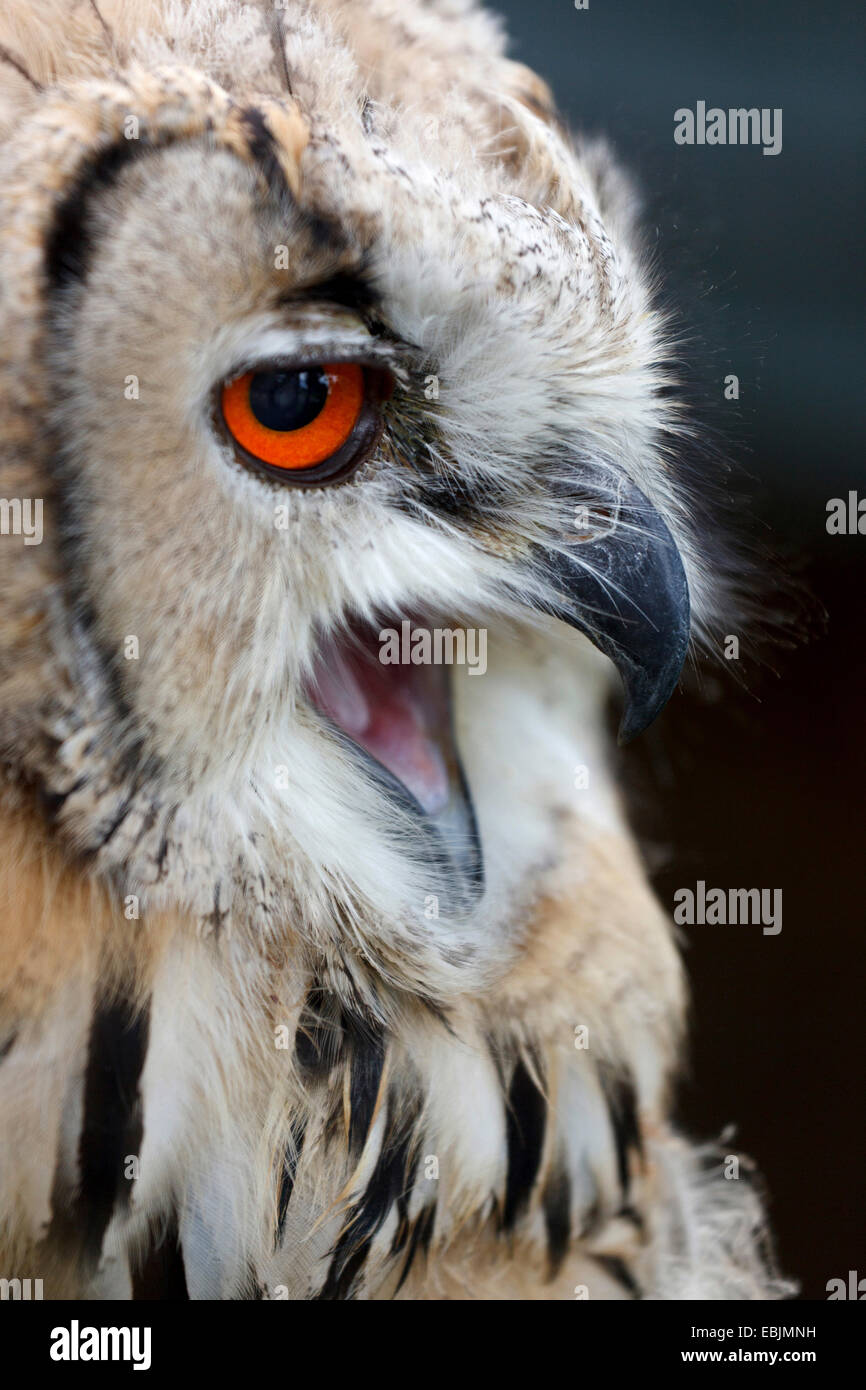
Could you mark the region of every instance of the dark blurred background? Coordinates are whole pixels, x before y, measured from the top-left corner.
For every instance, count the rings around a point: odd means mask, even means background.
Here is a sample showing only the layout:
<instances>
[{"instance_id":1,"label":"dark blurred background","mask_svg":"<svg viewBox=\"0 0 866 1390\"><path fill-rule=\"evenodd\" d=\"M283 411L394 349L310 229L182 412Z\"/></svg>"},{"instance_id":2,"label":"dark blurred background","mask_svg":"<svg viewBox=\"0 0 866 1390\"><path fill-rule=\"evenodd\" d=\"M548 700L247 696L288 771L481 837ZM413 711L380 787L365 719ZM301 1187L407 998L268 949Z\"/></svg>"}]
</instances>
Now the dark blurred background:
<instances>
[{"instance_id":1,"label":"dark blurred background","mask_svg":"<svg viewBox=\"0 0 866 1390\"><path fill-rule=\"evenodd\" d=\"M646 234L689 335L689 387L740 473L750 500L739 505L737 524L783 558L765 565L768 606L785 570L816 597L809 610L793 604L792 650L764 646L765 663L739 662L746 689L723 668L703 679L704 694L679 694L650 735L624 757L624 771L635 788L634 821L648 846L660 900L670 907L680 886L782 888L783 928L777 937L751 925L683 928L693 994L691 1070L681 1096L681 1122L695 1135L710 1137L735 1120L738 1144L756 1159L765 1177L782 1270L800 1280L804 1298L824 1299L828 1279L866 1274L864 1231L864 1053L862 992L866 764L862 714L866 668L866 536L826 534L826 502L857 488L866 497L861 401L866 383L864 344L863 164L866 49L861 5L812 0L591 0L586 12L569 0L494 0L512 33L512 54L546 77L570 126L606 135L644 193ZM710 106L783 108L783 149L773 158L756 147L681 147L674 143L674 110ZM726 373L740 377L739 403L722 398Z\"/></svg>"}]
</instances>

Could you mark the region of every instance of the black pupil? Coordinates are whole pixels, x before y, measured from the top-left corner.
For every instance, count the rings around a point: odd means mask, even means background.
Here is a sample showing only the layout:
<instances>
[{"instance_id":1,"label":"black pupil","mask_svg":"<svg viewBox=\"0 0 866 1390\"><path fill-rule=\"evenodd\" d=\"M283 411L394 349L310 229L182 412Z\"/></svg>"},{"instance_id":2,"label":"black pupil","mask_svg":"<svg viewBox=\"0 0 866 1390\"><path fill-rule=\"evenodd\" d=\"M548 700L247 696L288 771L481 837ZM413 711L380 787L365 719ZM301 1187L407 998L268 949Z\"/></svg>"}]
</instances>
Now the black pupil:
<instances>
[{"instance_id":1,"label":"black pupil","mask_svg":"<svg viewBox=\"0 0 866 1390\"><path fill-rule=\"evenodd\" d=\"M322 367L314 367L297 370L274 370L255 373L250 383L249 402L253 415L264 426L275 431L295 431L309 424L322 411L328 396L328 378Z\"/></svg>"}]
</instances>

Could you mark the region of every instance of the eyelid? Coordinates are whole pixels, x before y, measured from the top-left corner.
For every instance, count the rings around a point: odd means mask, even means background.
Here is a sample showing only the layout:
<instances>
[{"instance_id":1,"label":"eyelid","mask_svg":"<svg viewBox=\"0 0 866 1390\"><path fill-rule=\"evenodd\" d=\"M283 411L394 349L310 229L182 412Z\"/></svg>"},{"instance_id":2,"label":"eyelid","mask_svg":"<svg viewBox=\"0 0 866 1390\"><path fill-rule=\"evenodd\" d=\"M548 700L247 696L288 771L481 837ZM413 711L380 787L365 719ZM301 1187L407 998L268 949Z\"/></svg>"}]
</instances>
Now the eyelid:
<instances>
[{"instance_id":1,"label":"eyelid","mask_svg":"<svg viewBox=\"0 0 866 1390\"><path fill-rule=\"evenodd\" d=\"M359 365L389 372L397 384L407 386L424 357L419 349L386 333L374 337L362 324L348 321L344 311L339 323L335 323L332 316L322 319L321 314L303 314L290 325L270 319L268 323L251 325L247 333L233 343L222 362L218 364L216 375L222 380L270 366L293 370L312 363L327 361L355 362Z\"/></svg>"},{"instance_id":2,"label":"eyelid","mask_svg":"<svg viewBox=\"0 0 866 1390\"><path fill-rule=\"evenodd\" d=\"M233 366L222 375L224 380L265 369L293 371L327 362L336 363L353 363L359 366L389 373L397 381L408 383L410 370L400 359L393 349L385 348L373 351L368 343L363 350L350 350L345 342L324 341L315 343L293 341L290 350L258 352L234 360Z\"/></svg>"}]
</instances>

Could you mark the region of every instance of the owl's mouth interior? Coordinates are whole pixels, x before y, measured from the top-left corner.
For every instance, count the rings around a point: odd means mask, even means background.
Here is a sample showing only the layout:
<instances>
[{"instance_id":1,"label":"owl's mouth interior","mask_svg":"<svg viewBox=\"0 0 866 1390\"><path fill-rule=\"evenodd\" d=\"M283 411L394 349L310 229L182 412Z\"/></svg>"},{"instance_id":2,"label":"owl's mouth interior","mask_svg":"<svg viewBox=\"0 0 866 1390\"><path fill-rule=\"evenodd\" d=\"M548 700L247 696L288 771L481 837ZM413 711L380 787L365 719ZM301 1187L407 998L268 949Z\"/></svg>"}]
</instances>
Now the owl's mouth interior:
<instances>
[{"instance_id":1,"label":"owl's mouth interior","mask_svg":"<svg viewBox=\"0 0 866 1390\"><path fill-rule=\"evenodd\" d=\"M361 749L395 777L429 817L438 815L448 803L450 780L456 757L451 726L450 693L447 667L381 660L385 631L400 630L354 623L346 632L328 638L320 646L309 691L311 703Z\"/></svg>"},{"instance_id":2,"label":"owl's mouth interior","mask_svg":"<svg viewBox=\"0 0 866 1390\"><path fill-rule=\"evenodd\" d=\"M372 624L357 622L321 640L307 692L311 704L347 739L386 791L423 826L429 862L448 875L455 906L471 907L483 888L482 856L473 807L459 757L453 726L450 671L447 665L417 660L418 653L412 642L413 624L399 620Z\"/></svg>"}]
</instances>

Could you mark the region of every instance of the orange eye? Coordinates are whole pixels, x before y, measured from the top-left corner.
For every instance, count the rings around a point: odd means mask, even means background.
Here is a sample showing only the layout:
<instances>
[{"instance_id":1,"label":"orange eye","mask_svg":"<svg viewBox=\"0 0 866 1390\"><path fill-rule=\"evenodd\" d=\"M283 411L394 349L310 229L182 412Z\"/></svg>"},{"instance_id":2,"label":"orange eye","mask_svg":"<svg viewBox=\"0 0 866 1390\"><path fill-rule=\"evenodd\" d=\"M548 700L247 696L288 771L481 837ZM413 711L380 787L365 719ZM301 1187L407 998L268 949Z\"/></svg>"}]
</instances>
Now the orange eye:
<instances>
[{"instance_id":1,"label":"orange eye","mask_svg":"<svg viewBox=\"0 0 866 1390\"><path fill-rule=\"evenodd\" d=\"M309 471L313 476L302 481L331 479L356 461L376 428L365 408L365 370L360 364L344 362L295 368L267 367L246 373L222 385L220 400L223 419L232 438L245 454L272 474L297 474Z\"/></svg>"}]
</instances>

